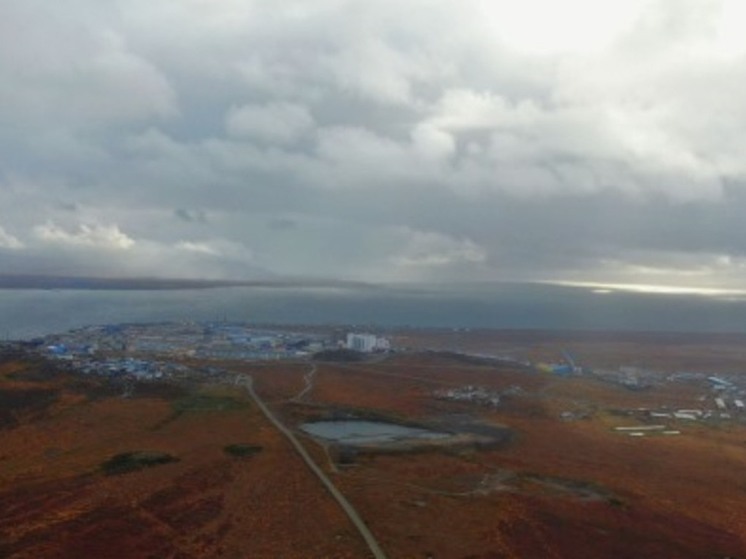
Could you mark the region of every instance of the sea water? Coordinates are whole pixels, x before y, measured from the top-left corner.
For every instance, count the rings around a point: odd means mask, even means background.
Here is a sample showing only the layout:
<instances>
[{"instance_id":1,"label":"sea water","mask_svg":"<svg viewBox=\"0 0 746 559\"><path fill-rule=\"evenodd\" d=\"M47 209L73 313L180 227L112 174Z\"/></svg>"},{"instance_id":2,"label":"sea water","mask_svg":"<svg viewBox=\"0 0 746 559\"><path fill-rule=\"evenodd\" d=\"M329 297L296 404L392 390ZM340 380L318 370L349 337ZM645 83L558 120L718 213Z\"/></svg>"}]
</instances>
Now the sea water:
<instances>
[{"instance_id":1,"label":"sea water","mask_svg":"<svg viewBox=\"0 0 746 559\"><path fill-rule=\"evenodd\" d=\"M392 327L487 328L527 329L720 332L746 332L746 301L742 299L710 296L649 294L621 292L597 293L585 288L532 284L482 284L478 285L423 285L324 287L239 287L189 290L114 290L34 290L0 289L0 339L23 339L87 325L134 322L195 321L224 320L266 324L335 324Z\"/></svg>"}]
</instances>

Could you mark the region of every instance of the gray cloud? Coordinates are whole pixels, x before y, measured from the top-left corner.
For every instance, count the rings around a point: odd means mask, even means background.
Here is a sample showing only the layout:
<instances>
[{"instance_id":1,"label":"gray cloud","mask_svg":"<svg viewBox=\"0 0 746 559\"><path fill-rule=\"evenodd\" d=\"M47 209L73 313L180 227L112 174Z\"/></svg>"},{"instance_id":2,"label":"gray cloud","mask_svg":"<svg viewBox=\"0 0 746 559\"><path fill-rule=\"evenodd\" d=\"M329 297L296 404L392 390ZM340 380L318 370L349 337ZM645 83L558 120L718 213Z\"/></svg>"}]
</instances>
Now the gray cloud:
<instances>
[{"instance_id":1,"label":"gray cloud","mask_svg":"<svg viewBox=\"0 0 746 559\"><path fill-rule=\"evenodd\" d=\"M395 2L287 1L280 6L237 0L215 3L75 0L60 8L31 0L0 7L0 270L14 272L85 272L95 274L244 277L265 273L381 280L543 280L731 285L744 281L746 185L746 108L740 90L746 76L746 44L736 23L746 12L734 0L596 2L572 0L562 4L541 1Z\"/></svg>"},{"instance_id":2,"label":"gray cloud","mask_svg":"<svg viewBox=\"0 0 746 559\"><path fill-rule=\"evenodd\" d=\"M174 216L181 220L190 223L207 223L207 216L205 210L190 210L183 208L178 208L174 210Z\"/></svg>"}]
</instances>

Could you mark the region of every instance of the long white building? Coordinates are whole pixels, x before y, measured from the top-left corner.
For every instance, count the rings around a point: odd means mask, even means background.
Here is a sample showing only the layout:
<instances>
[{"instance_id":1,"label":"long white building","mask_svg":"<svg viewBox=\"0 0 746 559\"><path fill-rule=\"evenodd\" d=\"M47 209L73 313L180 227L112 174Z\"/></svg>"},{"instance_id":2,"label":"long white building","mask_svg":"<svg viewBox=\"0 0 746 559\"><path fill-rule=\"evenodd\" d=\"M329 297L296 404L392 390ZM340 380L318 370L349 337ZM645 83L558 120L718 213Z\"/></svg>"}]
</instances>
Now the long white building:
<instances>
[{"instance_id":1,"label":"long white building","mask_svg":"<svg viewBox=\"0 0 746 559\"><path fill-rule=\"evenodd\" d=\"M372 334L360 333L347 333L346 348L366 353L372 352L378 350L386 350L390 349L390 344L388 340L384 338L380 338Z\"/></svg>"}]
</instances>

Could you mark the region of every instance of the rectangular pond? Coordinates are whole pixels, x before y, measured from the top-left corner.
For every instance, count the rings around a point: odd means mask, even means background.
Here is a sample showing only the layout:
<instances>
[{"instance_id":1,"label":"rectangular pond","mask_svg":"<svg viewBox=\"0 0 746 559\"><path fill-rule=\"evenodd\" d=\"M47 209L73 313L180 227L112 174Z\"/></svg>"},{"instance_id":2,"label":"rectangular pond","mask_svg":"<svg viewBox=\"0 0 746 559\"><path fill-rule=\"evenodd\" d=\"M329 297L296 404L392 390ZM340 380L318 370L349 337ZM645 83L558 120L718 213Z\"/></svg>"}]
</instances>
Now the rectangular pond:
<instances>
[{"instance_id":1,"label":"rectangular pond","mask_svg":"<svg viewBox=\"0 0 746 559\"><path fill-rule=\"evenodd\" d=\"M422 440L443 439L452 436L447 433L433 431L422 428L411 427L384 422L360 420L340 420L338 421L322 421L302 424L300 428L305 432L315 437L344 444L357 445L378 444L417 439Z\"/></svg>"}]
</instances>

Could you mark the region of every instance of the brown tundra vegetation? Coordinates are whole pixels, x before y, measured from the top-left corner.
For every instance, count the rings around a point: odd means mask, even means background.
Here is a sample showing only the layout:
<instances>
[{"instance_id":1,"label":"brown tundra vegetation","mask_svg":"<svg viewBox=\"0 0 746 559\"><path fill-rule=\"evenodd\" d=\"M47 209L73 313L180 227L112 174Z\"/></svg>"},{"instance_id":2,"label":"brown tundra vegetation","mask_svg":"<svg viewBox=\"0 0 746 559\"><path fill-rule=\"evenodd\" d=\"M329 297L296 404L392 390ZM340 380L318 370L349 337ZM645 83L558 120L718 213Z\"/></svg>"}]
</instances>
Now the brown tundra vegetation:
<instances>
[{"instance_id":1,"label":"brown tundra vegetation","mask_svg":"<svg viewBox=\"0 0 746 559\"><path fill-rule=\"evenodd\" d=\"M400 343L413 351L363 363L317 363L311 389L303 392L310 363L224 363L231 373L252 375L256 391L299 440L360 514L390 558L659 558L706 559L746 557L746 418L700 421L652 419L645 410L701 407L710 387L702 382L654 382L640 391L589 373L562 377L505 361L466 358L461 354L420 349L446 347L477 353L509 348L532 360L550 359L568 345L599 369L626 362L650 364L663 373L684 369L689 359L706 352L715 371L738 367L742 340L715 340L720 351L706 350L711 340L586 338L480 332L459 334L400 332ZM140 383L127 399L115 382L58 371L43 361L11 354L0 365L0 556L14 558L117 557L200 558L369 558L363 539L288 443L264 417L240 387L227 383ZM480 445L463 436L454 444L389 448L369 445L348 454L338 445L316 441L298 429L304 421L342 417L371 418L454 431L491 428L510 434L493 445ZM462 386L478 386L501 396L497 406L438 396ZM654 425L662 420L676 436L653 435L634 437L615 430L615 426ZM106 471L111 460L124 471Z\"/></svg>"}]
</instances>

